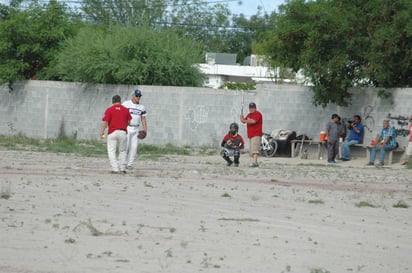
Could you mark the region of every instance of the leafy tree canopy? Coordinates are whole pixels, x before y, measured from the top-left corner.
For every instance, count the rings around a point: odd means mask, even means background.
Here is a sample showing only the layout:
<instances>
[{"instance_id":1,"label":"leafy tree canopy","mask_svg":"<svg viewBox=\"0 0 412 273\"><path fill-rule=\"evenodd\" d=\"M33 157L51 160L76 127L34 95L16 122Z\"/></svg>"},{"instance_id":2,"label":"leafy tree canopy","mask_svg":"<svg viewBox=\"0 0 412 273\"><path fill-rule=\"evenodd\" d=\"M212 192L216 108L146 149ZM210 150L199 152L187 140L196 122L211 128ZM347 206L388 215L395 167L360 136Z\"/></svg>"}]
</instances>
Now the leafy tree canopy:
<instances>
[{"instance_id":1,"label":"leafy tree canopy","mask_svg":"<svg viewBox=\"0 0 412 273\"><path fill-rule=\"evenodd\" d=\"M13 82L17 80L27 80L35 75L39 78L46 77L47 72L44 68L52 62L58 51L60 43L65 39L75 34L79 21L76 21L76 16L67 11L67 6L54 0L52 0L47 3L42 4L37 1L30 1L28 7L23 9L22 5L24 1L11 1L10 6L0 5L0 84L9 83L10 88ZM43 70L44 74L38 72Z\"/></svg>"},{"instance_id":2,"label":"leafy tree canopy","mask_svg":"<svg viewBox=\"0 0 412 273\"><path fill-rule=\"evenodd\" d=\"M344 107L349 104L351 96L347 89L353 86L370 86L387 88L412 86L412 1L408 0L375 1L353 0L320 0L316 1L290 0L287 4L280 7L277 24L273 29L262 34L262 38L256 47L270 55L274 65L293 68L294 71L302 70L313 86L313 100L315 104L325 106L330 102Z\"/></svg>"},{"instance_id":3,"label":"leafy tree canopy","mask_svg":"<svg viewBox=\"0 0 412 273\"><path fill-rule=\"evenodd\" d=\"M260 11L249 19L242 15L236 15L232 14L225 3L221 1L211 2L200 0L89 0L82 0L82 9L85 14L87 20L101 25L120 24L139 26L144 25L148 26L153 29L166 28L174 29L180 36L189 38L201 44L204 52L238 53L238 62L242 62L245 57L251 54L252 50L251 46L258 36L256 35L271 25L268 23L269 17L260 14Z\"/></svg>"},{"instance_id":4,"label":"leafy tree canopy","mask_svg":"<svg viewBox=\"0 0 412 273\"><path fill-rule=\"evenodd\" d=\"M151 25L153 26L159 24L165 16L167 12L168 2L167 0L80 0L81 8L86 16L85 19L94 24L105 25L120 24L136 26L141 25Z\"/></svg>"},{"instance_id":5,"label":"leafy tree canopy","mask_svg":"<svg viewBox=\"0 0 412 273\"><path fill-rule=\"evenodd\" d=\"M200 86L203 82L203 77L199 70L194 65L201 59L201 49L196 43L180 37L174 32L170 30L154 30L144 26L133 27L114 25L107 27L84 27L76 37L68 40L59 56L56 69L62 80L99 83L122 84L188 86Z\"/></svg>"}]
</instances>

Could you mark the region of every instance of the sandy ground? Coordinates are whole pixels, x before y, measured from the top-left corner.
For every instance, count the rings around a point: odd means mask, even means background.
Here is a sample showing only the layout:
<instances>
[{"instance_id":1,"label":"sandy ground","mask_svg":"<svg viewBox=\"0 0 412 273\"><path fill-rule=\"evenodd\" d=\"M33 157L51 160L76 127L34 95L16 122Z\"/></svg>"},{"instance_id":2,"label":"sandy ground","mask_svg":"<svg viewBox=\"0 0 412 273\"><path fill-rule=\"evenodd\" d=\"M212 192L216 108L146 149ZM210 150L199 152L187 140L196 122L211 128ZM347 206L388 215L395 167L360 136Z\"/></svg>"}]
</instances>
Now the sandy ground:
<instances>
[{"instance_id":1,"label":"sandy ground","mask_svg":"<svg viewBox=\"0 0 412 273\"><path fill-rule=\"evenodd\" d=\"M283 158L262 158L260 168L248 168L249 158L242 154L240 168L226 167L220 156L168 156L155 161L139 159L134 171L124 175L110 174L108 160L104 158L87 158L69 155L0 150L0 173L2 198L0 198L0 272L25 272L29 273L58 272L177 272L243 272L247 273L278 272L315 273L338 272L366 272L375 273L412 272L412 208L397 208L392 206L402 200L412 206L412 171L397 164L385 168L365 167L365 160L342 162L330 167L324 161ZM359 207L362 201L376 207Z\"/></svg>"}]
</instances>

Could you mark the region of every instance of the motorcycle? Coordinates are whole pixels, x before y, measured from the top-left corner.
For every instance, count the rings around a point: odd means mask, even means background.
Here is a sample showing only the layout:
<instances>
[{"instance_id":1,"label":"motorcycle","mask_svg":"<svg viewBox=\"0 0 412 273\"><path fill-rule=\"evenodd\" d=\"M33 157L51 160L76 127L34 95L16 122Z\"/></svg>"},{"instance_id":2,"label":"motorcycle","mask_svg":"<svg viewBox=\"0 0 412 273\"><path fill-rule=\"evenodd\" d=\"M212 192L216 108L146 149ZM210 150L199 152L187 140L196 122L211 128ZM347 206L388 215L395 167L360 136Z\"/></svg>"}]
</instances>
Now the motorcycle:
<instances>
[{"instance_id":1,"label":"motorcycle","mask_svg":"<svg viewBox=\"0 0 412 273\"><path fill-rule=\"evenodd\" d=\"M272 135L267 133L263 133L261 139L260 149L260 153L266 157L273 157L276 153L278 147L278 143L276 141L272 136Z\"/></svg>"}]
</instances>

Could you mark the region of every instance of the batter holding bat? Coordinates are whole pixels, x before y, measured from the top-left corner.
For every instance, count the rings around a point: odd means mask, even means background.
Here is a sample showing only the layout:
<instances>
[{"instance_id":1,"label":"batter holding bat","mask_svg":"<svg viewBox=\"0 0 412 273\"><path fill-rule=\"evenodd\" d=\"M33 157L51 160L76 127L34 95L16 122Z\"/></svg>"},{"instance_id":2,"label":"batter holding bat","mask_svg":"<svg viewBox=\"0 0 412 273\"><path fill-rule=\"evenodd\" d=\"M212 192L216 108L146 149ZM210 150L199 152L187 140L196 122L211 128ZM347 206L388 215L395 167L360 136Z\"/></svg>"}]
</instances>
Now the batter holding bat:
<instances>
[{"instance_id":1,"label":"batter holding bat","mask_svg":"<svg viewBox=\"0 0 412 273\"><path fill-rule=\"evenodd\" d=\"M127 169L133 169L133 164L136 159L137 155L137 151L139 139L144 139L147 134L147 124L146 117L147 113L143 104L140 104L142 93L138 88L132 92L130 100L124 102L123 106L129 109L132 119L127 129L128 132L127 137L127 150L126 163Z\"/></svg>"},{"instance_id":2,"label":"batter holding bat","mask_svg":"<svg viewBox=\"0 0 412 273\"><path fill-rule=\"evenodd\" d=\"M246 124L247 128L247 134L250 141L250 154L252 157L252 162L248 167L259 167L258 162L258 157L262 134L262 130L263 118L262 114L256 109L256 104L252 101L249 105L249 112L245 117L242 113L240 116L240 121L245 124Z\"/></svg>"}]
</instances>

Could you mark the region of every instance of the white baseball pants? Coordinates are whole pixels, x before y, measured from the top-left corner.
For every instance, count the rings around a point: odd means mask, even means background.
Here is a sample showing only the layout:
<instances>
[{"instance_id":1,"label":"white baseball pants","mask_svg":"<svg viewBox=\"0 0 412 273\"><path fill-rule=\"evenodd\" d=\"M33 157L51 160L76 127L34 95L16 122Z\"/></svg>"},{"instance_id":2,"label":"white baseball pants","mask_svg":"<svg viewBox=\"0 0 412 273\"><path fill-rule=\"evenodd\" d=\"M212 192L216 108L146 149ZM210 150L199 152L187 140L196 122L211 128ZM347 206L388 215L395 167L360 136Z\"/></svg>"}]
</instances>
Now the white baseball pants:
<instances>
[{"instance_id":1,"label":"white baseball pants","mask_svg":"<svg viewBox=\"0 0 412 273\"><path fill-rule=\"evenodd\" d=\"M128 127L127 142L127 154L126 158L125 163L127 167L132 167L137 156L138 140L137 136L138 134L138 130L134 128L136 128L137 127L130 128L130 126Z\"/></svg>"},{"instance_id":2,"label":"white baseball pants","mask_svg":"<svg viewBox=\"0 0 412 273\"><path fill-rule=\"evenodd\" d=\"M125 171L126 165L125 167L126 151L127 136L126 131L121 130L117 130L108 135L107 142L107 147L108 155L112 171L118 172L121 171ZM116 151L118 147L119 152L119 156L117 160Z\"/></svg>"}]
</instances>

